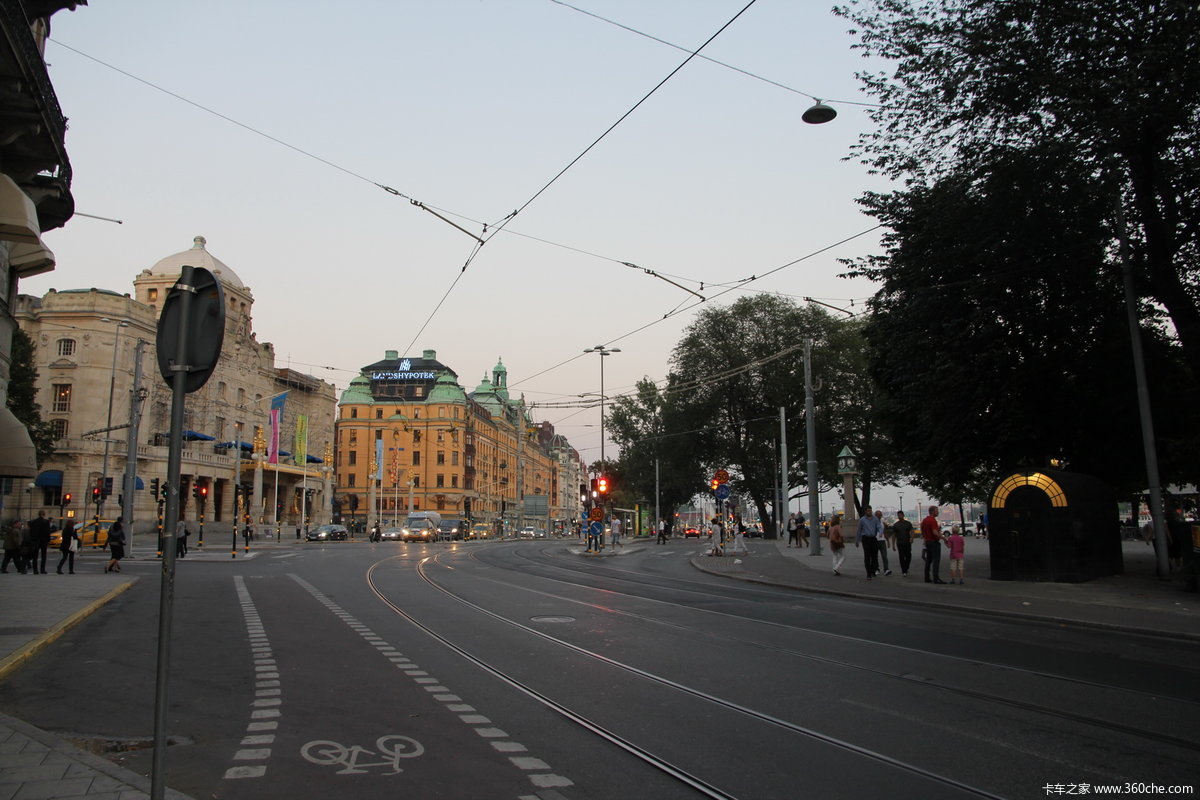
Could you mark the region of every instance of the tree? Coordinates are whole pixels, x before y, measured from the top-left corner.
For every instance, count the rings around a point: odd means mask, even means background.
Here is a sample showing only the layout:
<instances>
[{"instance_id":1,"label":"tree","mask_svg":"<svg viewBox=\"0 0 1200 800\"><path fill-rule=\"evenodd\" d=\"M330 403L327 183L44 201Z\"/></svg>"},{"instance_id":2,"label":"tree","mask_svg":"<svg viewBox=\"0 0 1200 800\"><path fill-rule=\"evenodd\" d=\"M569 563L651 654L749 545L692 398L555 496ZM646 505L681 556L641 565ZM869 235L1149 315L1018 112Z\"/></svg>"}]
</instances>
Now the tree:
<instances>
[{"instance_id":1,"label":"tree","mask_svg":"<svg viewBox=\"0 0 1200 800\"><path fill-rule=\"evenodd\" d=\"M1139 293L1164 308L1192 372L1200 376L1200 159L1200 6L1189 0L1014 0L997 4L971 0L861 0L834 10L855 24L864 52L893 61L894 71L859 74L866 87L882 104L872 115L880 127L860 140L855 153L876 170L913 187L926 186L1001 152L1022 151L1049 141L1069 150L1095 181L1113 188L1100 205L1108 219L1119 203L1127 219Z\"/></svg>"},{"instance_id":2,"label":"tree","mask_svg":"<svg viewBox=\"0 0 1200 800\"><path fill-rule=\"evenodd\" d=\"M869 497L871 481L895 480L890 444L875 434L874 398L857 323L833 318L829 313L813 305L802 307L772 294L744 298L725 308L705 308L675 346L666 394L677 412L676 423L684 430L704 431L697 439L705 472L725 467L733 474L732 489L749 496L764 520L770 520L766 503L773 503L779 473L777 452L780 408L785 408L789 446L789 486L809 483L806 471L803 360L804 341L812 340L812 378L823 385L817 409L819 473L812 483L836 484L836 452L847 443L859 449L864 470L864 495Z\"/></svg>"},{"instance_id":3,"label":"tree","mask_svg":"<svg viewBox=\"0 0 1200 800\"><path fill-rule=\"evenodd\" d=\"M620 449L620 474L635 497L653 499L655 495L657 466L660 512L666 520L672 518L675 510L687 502L704 488L700 438L680 425L677 409L670 404L654 382L646 378L639 381L633 395L617 397L608 419L609 433Z\"/></svg>"},{"instance_id":4,"label":"tree","mask_svg":"<svg viewBox=\"0 0 1200 800\"><path fill-rule=\"evenodd\" d=\"M41 416L41 407L36 401L36 383L38 375L34 360L34 343L24 330L18 328L13 331L8 400L8 406L18 420L27 427L36 452L39 465L55 452L56 435L52 424L44 421Z\"/></svg>"},{"instance_id":5,"label":"tree","mask_svg":"<svg viewBox=\"0 0 1200 800\"><path fill-rule=\"evenodd\" d=\"M1111 262L1108 195L1073 150L1052 142L1033 148L991 151L984 162L944 175L931 186L868 196L862 202L892 231L884 236L885 254L858 262L858 272L881 282L866 330L873 375L881 390L881 419L924 490L944 500L982 499L1002 473L1018 467L1043 468L1051 458L1065 458L1074 470L1103 475L1117 488L1131 490L1144 485L1139 429L1129 410L1137 406L1120 272ZM1194 387L1179 351L1157 326L1144 326L1143 337L1155 387L1176 387L1176 391L1155 391L1155 409L1164 439L1164 475L1188 478L1185 440L1195 443Z\"/></svg>"}]
</instances>

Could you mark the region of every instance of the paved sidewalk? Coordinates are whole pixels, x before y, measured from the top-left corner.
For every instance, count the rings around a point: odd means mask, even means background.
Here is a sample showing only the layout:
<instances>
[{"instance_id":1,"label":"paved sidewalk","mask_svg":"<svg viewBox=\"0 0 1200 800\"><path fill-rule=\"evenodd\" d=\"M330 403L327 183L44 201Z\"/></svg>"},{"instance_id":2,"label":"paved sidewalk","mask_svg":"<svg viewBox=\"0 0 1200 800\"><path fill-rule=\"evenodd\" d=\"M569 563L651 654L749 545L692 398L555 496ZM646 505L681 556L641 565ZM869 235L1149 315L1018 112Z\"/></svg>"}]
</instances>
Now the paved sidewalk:
<instances>
[{"instance_id":1,"label":"paved sidewalk","mask_svg":"<svg viewBox=\"0 0 1200 800\"><path fill-rule=\"evenodd\" d=\"M955 609L982 614L1132 632L1200 642L1200 595L1184 591L1179 581L1163 581L1155 577L1153 550L1141 541L1123 542L1125 574L1081 583L999 581L990 579L990 561L987 540L967 538L964 585L925 584L919 546L915 548L909 575L902 578L896 551L887 553L894 574L866 580L862 550L849 543L841 576L834 575L827 542L821 541L822 555L811 556L808 548L789 547L781 540L747 539L749 554L727 554L720 557L697 555L690 562L702 571L731 578L806 591L891 602ZM942 557L941 577L948 581L949 559ZM708 550L708 540L702 538L700 551Z\"/></svg>"}]
</instances>

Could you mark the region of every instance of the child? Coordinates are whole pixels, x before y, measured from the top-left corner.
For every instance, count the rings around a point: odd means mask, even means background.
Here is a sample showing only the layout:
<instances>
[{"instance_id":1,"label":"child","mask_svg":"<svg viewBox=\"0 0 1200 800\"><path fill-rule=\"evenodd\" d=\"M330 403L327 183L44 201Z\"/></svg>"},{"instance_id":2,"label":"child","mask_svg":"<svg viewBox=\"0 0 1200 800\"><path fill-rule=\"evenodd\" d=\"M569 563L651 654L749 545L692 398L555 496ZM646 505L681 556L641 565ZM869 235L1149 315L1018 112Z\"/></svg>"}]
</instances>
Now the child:
<instances>
[{"instance_id":1,"label":"child","mask_svg":"<svg viewBox=\"0 0 1200 800\"><path fill-rule=\"evenodd\" d=\"M840 575L840 568L844 561L844 542L840 522L840 515L835 514L830 525L828 535L832 557L833 565L833 575Z\"/></svg>"},{"instance_id":2,"label":"child","mask_svg":"<svg viewBox=\"0 0 1200 800\"><path fill-rule=\"evenodd\" d=\"M951 534L946 540L946 544L950 551L950 584L955 583L956 573L960 585L964 584L963 578L965 541L958 526L953 526Z\"/></svg>"}]
</instances>

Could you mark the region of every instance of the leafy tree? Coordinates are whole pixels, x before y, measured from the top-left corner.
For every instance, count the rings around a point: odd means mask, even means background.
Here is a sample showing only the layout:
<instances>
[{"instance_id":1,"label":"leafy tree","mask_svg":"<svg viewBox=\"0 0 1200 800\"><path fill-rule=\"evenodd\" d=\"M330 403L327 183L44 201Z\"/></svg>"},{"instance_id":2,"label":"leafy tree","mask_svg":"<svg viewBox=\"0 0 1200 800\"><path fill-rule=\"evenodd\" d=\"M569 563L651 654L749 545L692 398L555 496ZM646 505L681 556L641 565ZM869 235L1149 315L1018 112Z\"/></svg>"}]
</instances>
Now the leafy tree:
<instances>
[{"instance_id":1,"label":"leafy tree","mask_svg":"<svg viewBox=\"0 0 1200 800\"><path fill-rule=\"evenodd\" d=\"M854 24L864 53L890 60L895 69L860 74L868 91L882 103L872 114L880 127L861 139L855 153L879 172L913 186L928 186L971 165L992 160L992 154L1020 151L1051 141L1072 152L1079 165L1116 188L1098 206L1112 210L1120 203L1128 222L1139 293L1164 308L1193 373L1200 375L1200 158L1200 6L1190 0L1012 0L992 3L973 0L857 0L834 10Z\"/></svg>"},{"instance_id":2,"label":"leafy tree","mask_svg":"<svg viewBox=\"0 0 1200 800\"><path fill-rule=\"evenodd\" d=\"M789 447L789 486L807 484L804 411L803 342L812 340L812 379L823 386L817 402L818 470L813 483L836 483L836 453L848 443L860 453L864 496L868 498L872 481L896 480L890 446L877 432L874 417L874 391L868 375L857 323L836 319L814 305L802 307L777 296L761 295L740 299L729 307L705 309L685 332L672 354L672 369L666 393L678 413L674 420L681 430L705 431L697 440L705 473L724 467L731 471L733 489L750 497L763 520L770 520L766 507L778 486L777 446L780 407L785 409Z\"/></svg>"},{"instance_id":3,"label":"leafy tree","mask_svg":"<svg viewBox=\"0 0 1200 800\"><path fill-rule=\"evenodd\" d=\"M637 498L654 500L657 464L660 511L664 518L671 519L676 508L683 505L704 488L704 478L700 453L700 437L682 427L678 419L678 412L654 382L646 378L639 381L633 395L617 397L608 420L609 433L621 449L620 470L623 479L621 489L627 489Z\"/></svg>"},{"instance_id":4,"label":"leafy tree","mask_svg":"<svg viewBox=\"0 0 1200 800\"><path fill-rule=\"evenodd\" d=\"M28 428L40 464L55 452L55 433L51 423L43 421L40 406L36 401L36 388L37 372L34 359L34 343L24 330L18 328L13 331L12 341L8 404L15 417Z\"/></svg>"},{"instance_id":5,"label":"leafy tree","mask_svg":"<svg viewBox=\"0 0 1200 800\"><path fill-rule=\"evenodd\" d=\"M1144 483L1139 428L1129 412L1137 406L1120 272L1111 262L1107 194L1074 151L1054 142L1035 148L991 152L985 162L947 174L931 186L868 196L862 202L892 231L884 237L885 254L859 261L857 271L881 282L866 329L873 374L881 390L881 418L921 487L942 500L982 499L1001 474L1016 467L1041 468L1052 458L1065 458L1073 469L1106 476L1117 488L1132 489ZM1197 413L1187 399L1195 389L1178 351L1158 328L1146 327L1143 335L1154 384L1178 390L1154 392L1159 432L1166 435L1164 473L1187 478L1186 441L1193 441Z\"/></svg>"}]
</instances>

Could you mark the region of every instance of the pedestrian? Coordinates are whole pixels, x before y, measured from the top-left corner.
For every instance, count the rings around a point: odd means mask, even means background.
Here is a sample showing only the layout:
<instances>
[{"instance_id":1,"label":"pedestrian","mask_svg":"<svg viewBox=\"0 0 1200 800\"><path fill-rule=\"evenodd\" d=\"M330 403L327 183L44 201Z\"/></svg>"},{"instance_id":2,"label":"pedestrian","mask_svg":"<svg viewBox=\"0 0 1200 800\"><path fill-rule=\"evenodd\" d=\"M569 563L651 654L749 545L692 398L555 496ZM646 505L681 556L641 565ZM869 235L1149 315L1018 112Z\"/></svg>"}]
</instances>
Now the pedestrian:
<instances>
[{"instance_id":1,"label":"pedestrian","mask_svg":"<svg viewBox=\"0 0 1200 800\"><path fill-rule=\"evenodd\" d=\"M928 516L922 520L921 527L922 538L924 543L925 582L940 584L944 584L939 575L940 569L941 546L943 538L937 518L939 511L938 506L930 506L928 510Z\"/></svg>"},{"instance_id":2,"label":"pedestrian","mask_svg":"<svg viewBox=\"0 0 1200 800\"><path fill-rule=\"evenodd\" d=\"M657 541L657 544L667 544L670 534L671 526L669 521L663 518L660 523Z\"/></svg>"},{"instance_id":3,"label":"pedestrian","mask_svg":"<svg viewBox=\"0 0 1200 800\"><path fill-rule=\"evenodd\" d=\"M183 558L186 554L186 540L189 533L186 523L182 518L177 522L175 534L176 558Z\"/></svg>"},{"instance_id":4,"label":"pedestrian","mask_svg":"<svg viewBox=\"0 0 1200 800\"><path fill-rule=\"evenodd\" d=\"M950 583L954 585L956 574L958 584L963 585L963 576L965 540L958 526L953 526L950 535L945 541L949 550L950 564Z\"/></svg>"},{"instance_id":5,"label":"pedestrian","mask_svg":"<svg viewBox=\"0 0 1200 800\"><path fill-rule=\"evenodd\" d=\"M840 515L834 514L828 530L828 535L832 557L833 565L833 575L841 575L840 569L844 561L845 556L844 551L844 541L841 529L841 520Z\"/></svg>"},{"instance_id":6,"label":"pedestrian","mask_svg":"<svg viewBox=\"0 0 1200 800\"><path fill-rule=\"evenodd\" d=\"M3 559L0 563L0 572L7 573L9 563L13 562L19 574L26 574L25 561L20 552L22 534L18 523L14 521L4 526L3 533L3 544L4 550Z\"/></svg>"},{"instance_id":7,"label":"pedestrian","mask_svg":"<svg viewBox=\"0 0 1200 800\"><path fill-rule=\"evenodd\" d=\"M611 538L614 549L619 546L621 546L620 538L622 530L622 524L620 518L617 516L613 516L611 523Z\"/></svg>"},{"instance_id":8,"label":"pedestrian","mask_svg":"<svg viewBox=\"0 0 1200 800\"><path fill-rule=\"evenodd\" d=\"M111 561L105 566L105 572L121 572L120 562L125 556L125 546L126 538L121 519L116 519L109 529L106 544L111 550Z\"/></svg>"},{"instance_id":9,"label":"pedestrian","mask_svg":"<svg viewBox=\"0 0 1200 800\"><path fill-rule=\"evenodd\" d=\"M70 574L74 574L74 565L75 555L79 547L79 538L75 528L74 520L68 520L63 527L59 548L61 552L61 557L57 569L57 574L62 574L64 563L68 564Z\"/></svg>"},{"instance_id":10,"label":"pedestrian","mask_svg":"<svg viewBox=\"0 0 1200 800\"><path fill-rule=\"evenodd\" d=\"M712 526L710 534L711 544L709 556L722 556L724 544L724 527L719 517L715 517L711 520Z\"/></svg>"},{"instance_id":11,"label":"pedestrian","mask_svg":"<svg viewBox=\"0 0 1200 800\"><path fill-rule=\"evenodd\" d=\"M791 513L786 524L788 535L787 547L791 547L794 541L799 547L798 530L798 524L796 518L796 513Z\"/></svg>"},{"instance_id":12,"label":"pedestrian","mask_svg":"<svg viewBox=\"0 0 1200 800\"><path fill-rule=\"evenodd\" d=\"M877 549L879 553L882 564L882 571L884 575L889 576L892 574L889 563L888 554L888 550L893 538L889 528L884 521L882 510L876 510L875 514L878 524L878 529L882 535L877 540Z\"/></svg>"},{"instance_id":13,"label":"pedestrian","mask_svg":"<svg viewBox=\"0 0 1200 800\"><path fill-rule=\"evenodd\" d=\"M800 547L808 547L808 542L809 530L806 519L802 512L797 515L797 533Z\"/></svg>"},{"instance_id":14,"label":"pedestrian","mask_svg":"<svg viewBox=\"0 0 1200 800\"><path fill-rule=\"evenodd\" d=\"M244 547L248 550L250 542L254 537L253 523L249 520L247 520L243 528Z\"/></svg>"},{"instance_id":15,"label":"pedestrian","mask_svg":"<svg viewBox=\"0 0 1200 800\"><path fill-rule=\"evenodd\" d=\"M47 553L50 541L52 528L50 520L47 518L44 510L40 510L37 517L30 521L28 528L31 550L29 563L32 567L33 574L45 574L46 568Z\"/></svg>"},{"instance_id":16,"label":"pedestrian","mask_svg":"<svg viewBox=\"0 0 1200 800\"><path fill-rule=\"evenodd\" d=\"M863 508L863 514L858 523L856 538L856 546L862 546L867 579L872 580L879 570L878 555L878 548L882 531L881 524L873 513L872 508L868 505Z\"/></svg>"},{"instance_id":17,"label":"pedestrian","mask_svg":"<svg viewBox=\"0 0 1200 800\"><path fill-rule=\"evenodd\" d=\"M903 511L898 511L896 520L892 526L892 534L899 557L899 562L902 572L902 577L906 577L911 563L912 553L912 541L914 529L912 523L907 520Z\"/></svg>"}]
</instances>

